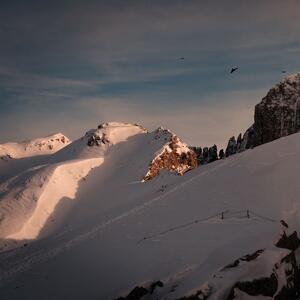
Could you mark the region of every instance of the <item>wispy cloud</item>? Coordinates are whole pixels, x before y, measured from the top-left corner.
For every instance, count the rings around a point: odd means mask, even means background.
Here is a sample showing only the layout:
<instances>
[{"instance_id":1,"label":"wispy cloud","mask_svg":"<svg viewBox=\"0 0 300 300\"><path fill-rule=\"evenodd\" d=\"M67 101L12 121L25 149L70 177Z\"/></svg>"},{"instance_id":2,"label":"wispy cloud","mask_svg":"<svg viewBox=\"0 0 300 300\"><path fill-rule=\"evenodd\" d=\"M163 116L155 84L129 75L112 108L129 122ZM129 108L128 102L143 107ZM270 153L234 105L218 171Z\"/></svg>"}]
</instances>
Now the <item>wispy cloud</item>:
<instances>
[{"instance_id":1,"label":"wispy cloud","mask_svg":"<svg viewBox=\"0 0 300 300\"><path fill-rule=\"evenodd\" d=\"M162 124L173 129L190 143L204 144L221 143L237 130L245 129L251 121L254 104L261 98L261 90L265 91L280 79L282 69L293 72L300 68L298 60L300 3L296 0L238 1L233 0L204 2L195 0L153 1L140 0L125 1L119 0L87 1L51 1L44 3L29 0L17 4L13 1L0 4L0 40L0 135L2 140L23 138L22 136L41 134L47 131L66 130L72 137L79 136L80 127L93 127L98 120L123 119L130 121L139 121L150 127ZM239 72L230 77L227 70L236 63L240 67Z\"/></svg>"}]
</instances>

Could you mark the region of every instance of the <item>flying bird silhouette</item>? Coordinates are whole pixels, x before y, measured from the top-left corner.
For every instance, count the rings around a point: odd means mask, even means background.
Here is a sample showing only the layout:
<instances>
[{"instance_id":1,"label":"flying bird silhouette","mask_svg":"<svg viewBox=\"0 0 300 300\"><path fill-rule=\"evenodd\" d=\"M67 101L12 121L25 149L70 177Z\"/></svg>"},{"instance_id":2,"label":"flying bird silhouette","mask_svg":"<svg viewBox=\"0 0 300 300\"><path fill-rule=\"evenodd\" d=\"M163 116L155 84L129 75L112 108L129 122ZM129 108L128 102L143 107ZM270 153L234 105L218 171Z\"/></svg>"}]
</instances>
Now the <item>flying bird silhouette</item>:
<instances>
[{"instance_id":1,"label":"flying bird silhouette","mask_svg":"<svg viewBox=\"0 0 300 300\"><path fill-rule=\"evenodd\" d=\"M184 57L180 57L180 60L184 60L185 58Z\"/></svg>"},{"instance_id":2,"label":"flying bird silhouette","mask_svg":"<svg viewBox=\"0 0 300 300\"><path fill-rule=\"evenodd\" d=\"M239 69L237 68L239 67L234 67L232 68L231 69L230 74L231 74Z\"/></svg>"},{"instance_id":3,"label":"flying bird silhouette","mask_svg":"<svg viewBox=\"0 0 300 300\"><path fill-rule=\"evenodd\" d=\"M282 73L286 73L285 69L284 71L283 69Z\"/></svg>"},{"instance_id":4,"label":"flying bird silhouette","mask_svg":"<svg viewBox=\"0 0 300 300\"><path fill-rule=\"evenodd\" d=\"M283 220L280 220L281 225L285 227L286 228L288 228L288 224Z\"/></svg>"}]
</instances>

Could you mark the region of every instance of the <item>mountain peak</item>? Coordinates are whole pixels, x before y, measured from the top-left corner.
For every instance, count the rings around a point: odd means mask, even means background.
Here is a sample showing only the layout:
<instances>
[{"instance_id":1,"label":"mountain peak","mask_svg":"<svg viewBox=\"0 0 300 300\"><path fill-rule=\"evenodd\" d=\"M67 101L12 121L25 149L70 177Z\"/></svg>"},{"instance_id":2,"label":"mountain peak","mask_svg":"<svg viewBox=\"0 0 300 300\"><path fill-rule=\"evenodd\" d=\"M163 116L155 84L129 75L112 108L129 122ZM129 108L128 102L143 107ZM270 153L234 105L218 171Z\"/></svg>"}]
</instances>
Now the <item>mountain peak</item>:
<instances>
[{"instance_id":1,"label":"mountain peak","mask_svg":"<svg viewBox=\"0 0 300 300\"><path fill-rule=\"evenodd\" d=\"M122 122L107 122L99 125L97 129L95 130L94 134L99 137L105 142L106 141L111 144L116 144L123 141L127 140L129 137L137 134L146 133L149 131L139 124L136 123L134 124Z\"/></svg>"},{"instance_id":2,"label":"mountain peak","mask_svg":"<svg viewBox=\"0 0 300 300\"><path fill-rule=\"evenodd\" d=\"M75 141L67 147L59 152L58 156L63 159L69 159L85 158L98 157L103 156L109 147L125 141L132 136L140 134L144 134L148 132L145 128L138 124L133 124L121 122L108 122L99 124L96 129L91 129L85 133L85 135Z\"/></svg>"},{"instance_id":3,"label":"mountain peak","mask_svg":"<svg viewBox=\"0 0 300 300\"><path fill-rule=\"evenodd\" d=\"M70 143L70 140L64 134L60 133L51 134L45 137L37 138L30 140L23 141L18 143L10 143L0 144L0 157L4 157L19 158L32 156L37 155L42 155L51 154L61 149Z\"/></svg>"}]
</instances>

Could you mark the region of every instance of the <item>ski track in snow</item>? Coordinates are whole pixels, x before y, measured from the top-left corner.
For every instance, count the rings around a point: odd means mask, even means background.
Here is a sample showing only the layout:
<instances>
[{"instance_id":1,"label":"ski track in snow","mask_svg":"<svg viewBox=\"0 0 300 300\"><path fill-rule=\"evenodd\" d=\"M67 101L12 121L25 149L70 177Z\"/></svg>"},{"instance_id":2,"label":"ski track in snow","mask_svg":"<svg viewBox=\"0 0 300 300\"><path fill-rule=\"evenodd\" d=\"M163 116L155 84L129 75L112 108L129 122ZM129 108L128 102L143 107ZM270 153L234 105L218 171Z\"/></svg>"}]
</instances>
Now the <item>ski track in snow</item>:
<instances>
[{"instance_id":1,"label":"ski track in snow","mask_svg":"<svg viewBox=\"0 0 300 300\"><path fill-rule=\"evenodd\" d=\"M94 237L104 231L109 226L127 217L134 215L147 208L158 201L175 192L196 179L214 171L231 163L231 160L227 160L216 166L204 171L177 185L163 194L155 197L146 202L131 209L111 219L106 221L83 233L82 233L75 237L60 243L60 244L49 250L38 250L25 256L21 249L16 249L2 255L0 253L0 257L3 261L7 258L20 254L20 258L14 261L14 265L8 263L8 270L0 272L0 286L2 286L4 282L10 279L15 275L21 272L23 272L31 268L35 264L45 261L85 241ZM59 234L62 239L69 233L73 230L69 230L61 234Z\"/></svg>"}]
</instances>

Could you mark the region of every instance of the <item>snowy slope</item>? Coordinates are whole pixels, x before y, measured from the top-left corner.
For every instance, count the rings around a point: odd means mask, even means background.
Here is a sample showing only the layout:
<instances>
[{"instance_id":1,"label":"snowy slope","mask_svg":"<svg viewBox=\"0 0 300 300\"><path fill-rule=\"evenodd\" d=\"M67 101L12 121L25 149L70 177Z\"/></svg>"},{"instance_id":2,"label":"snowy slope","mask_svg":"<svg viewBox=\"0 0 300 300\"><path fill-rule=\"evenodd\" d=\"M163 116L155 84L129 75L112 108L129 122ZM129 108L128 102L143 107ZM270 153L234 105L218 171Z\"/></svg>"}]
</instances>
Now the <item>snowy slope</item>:
<instances>
[{"instance_id":1,"label":"snowy slope","mask_svg":"<svg viewBox=\"0 0 300 300\"><path fill-rule=\"evenodd\" d=\"M131 138L139 139L139 153L133 153L132 158L138 158L142 166L142 172L135 180L141 180L145 174L152 157L158 149L165 148L165 144L175 137L168 131L156 131L148 135L146 130L141 125L112 122L99 125L97 129L90 130L81 138L75 141L53 155L44 160L42 165L36 165L21 172L18 172L0 185L0 238L16 240L33 239L43 236L48 232L59 225L63 215L58 218L55 214L56 207L67 200L75 199L78 187L92 169L101 165L106 158L116 145L126 141L130 147L136 144L127 140ZM191 152L179 139L176 150L182 153ZM0 242L0 246L6 249L17 246L15 243ZM115 157L112 165L107 169L113 169L119 157ZM149 147L148 142L154 144ZM124 157L122 152L118 156ZM178 167L183 167L182 162ZM12 165L7 162L8 166Z\"/></svg>"},{"instance_id":2,"label":"snowy slope","mask_svg":"<svg viewBox=\"0 0 300 300\"><path fill-rule=\"evenodd\" d=\"M43 229L44 232L46 225L60 201L66 198L71 199L75 198L77 189L80 181L86 177L92 168L99 166L103 162L105 154L109 148L115 144L125 141L130 136L147 132L138 125L112 122L103 124L97 129L89 131L82 137L46 159L42 165L31 167L5 181L0 186L0 238L11 239L15 240L34 239L38 237ZM10 166L10 162L5 162Z\"/></svg>"},{"instance_id":3,"label":"snowy slope","mask_svg":"<svg viewBox=\"0 0 300 300\"><path fill-rule=\"evenodd\" d=\"M10 143L0 144L0 157L2 160L6 160L9 158L20 158L33 156L50 154L54 153L69 144L70 140L65 136L61 132L56 134L51 135L41 138L37 138L29 141L25 141L20 143Z\"/></svg>"},{"instance_id":4,"label":"snowy slope","mask_svg":"<svg viewBox=\"0 0 300 300\"><path fill-rule=\"evenodd\" d=\"M300 188L298 175L300 171L300 134L295 134L220 161L205 165L180 176L164 172L143 184L140 179L146 174L149 163L165 144L164 139L154 139L154 133L132 135L115 147L109 147L101 166L93 169L76 191L76 196L71 206L68 200L73 195L66 195L66 205L62 204L55 207L54 220L59 219L58 225L43 239L26 242L28 246L0 253L0 299L112 299L126 294L135 286L159 280L164 281L164 287L157 291L154 299L176 299L197 290L218 270L239 257L262 248L271 248L279 232L279 219L285 219L292 229L300 230L300 202L299 198ZM57 156L61 162L63 155L58 152ZM245 213L250 210L250 219ZM66 153L67 147L60 153Z\"/></svg>"}]
</instances>

